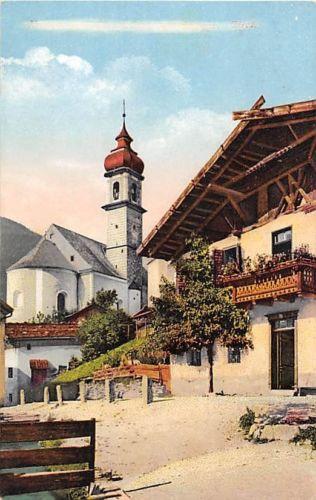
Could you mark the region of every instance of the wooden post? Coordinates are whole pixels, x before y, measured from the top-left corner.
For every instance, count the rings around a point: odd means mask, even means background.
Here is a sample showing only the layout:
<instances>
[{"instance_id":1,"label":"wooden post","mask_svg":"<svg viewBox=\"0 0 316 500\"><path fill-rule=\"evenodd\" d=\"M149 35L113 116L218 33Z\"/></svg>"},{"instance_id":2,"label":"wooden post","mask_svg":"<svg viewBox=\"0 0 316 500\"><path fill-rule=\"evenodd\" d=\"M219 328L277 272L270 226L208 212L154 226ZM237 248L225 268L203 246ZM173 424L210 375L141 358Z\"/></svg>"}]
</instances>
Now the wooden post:
<instances>
[{"instance_id":1,"label":"wooden post","mask_svg":"<svg viewBox=\"0 0 316 500\"><path fill-rule=\"evenodd\" d=\"M85 381L83 380L79 382L79 390L80 402L86 402L86 392Z\"/></svg>"},{"instance_id":2,"label":"wooden post","mask_svg":"<svg viewBox=\"0 0 316 500\"><path fill-rule=\"evenodd\" d=\"M44 402L45 404L49 404L50 401L49 388L50 387L46 386L44 388Z\"/></svg>"},{"instance_id":3,"label":"wooden post","mask_svg":"<svg viewBox=\"0 0 316 500\"><path fill-rule=\"evenodd\" d=\"M115 400L115 381L112 379L105 379L105 400L110 403L114 402Z\"/></svg>"},{"instance_id":4,"label":"wooden post","mask_svg":"<svg viewBox=\"0 0 316 500\"><path fill-rule=\"evenodd\" d=\"M24 389L21 389L20 392L20 405L25 405L25 393Z\"/></svg>"},{"instance_id":5,"label":"wooden post","mask_svg":"<svg viewBox=\"0 0 316 500\"><path fill-rule=\"evenodd\" d=\"M146 405L152 403L153 399L152 380L146 376L143 376L142 379L142 395L143 403Z\"/></svg>"},{"instance_id":6,"label":"wooden post","mask_svg":"<svg viewBox=\"0 0 316 500\"><path fill-rule=\"evenodd\" d=\"M59 385L56 386L57 401L59 405L62 405L63 404L62 393L62 387Z\"/></svg>"}]
</instances>

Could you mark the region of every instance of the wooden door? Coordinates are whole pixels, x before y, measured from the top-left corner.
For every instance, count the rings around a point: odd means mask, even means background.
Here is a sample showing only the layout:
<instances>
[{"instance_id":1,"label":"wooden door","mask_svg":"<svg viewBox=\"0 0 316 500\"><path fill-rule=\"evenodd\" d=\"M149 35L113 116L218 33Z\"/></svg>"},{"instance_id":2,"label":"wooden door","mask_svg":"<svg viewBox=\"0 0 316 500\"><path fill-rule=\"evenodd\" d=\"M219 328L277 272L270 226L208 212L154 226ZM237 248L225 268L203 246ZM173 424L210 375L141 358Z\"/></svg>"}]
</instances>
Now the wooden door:
<instances>
[{"instance_id":1,"label":"wooden door","mask_svg":"<svg viewBox=\"0 0 316 500\"><path fill-rule=\"evenodd\" d=\"M274 330L272 329L271 363L272 385L272 389L293 389L295 381L295 362L294 339L294 329L286 328L286 329Z\"/></svg>"}]
</instances>

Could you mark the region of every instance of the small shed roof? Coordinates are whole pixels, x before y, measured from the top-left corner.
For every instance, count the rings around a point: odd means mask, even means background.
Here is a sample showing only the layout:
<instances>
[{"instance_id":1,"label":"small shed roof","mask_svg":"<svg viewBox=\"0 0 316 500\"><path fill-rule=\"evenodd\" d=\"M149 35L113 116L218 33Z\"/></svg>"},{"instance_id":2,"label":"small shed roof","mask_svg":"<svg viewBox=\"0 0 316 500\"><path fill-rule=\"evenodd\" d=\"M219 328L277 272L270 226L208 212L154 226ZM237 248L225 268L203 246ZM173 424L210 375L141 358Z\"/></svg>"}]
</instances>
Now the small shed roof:
<instances>
[{"instance_id":1,"label":"small shed roof","mask_svg":"<svg viewBox=\"0 0 316 500\"><path fill-rule=\"evenodd\" d=\"M36 369L40 370L40 369L44 370L48 369L49 364L47 359L31 359L30 362L30 368L32 369Z\"/></svg>"}]
</instances>

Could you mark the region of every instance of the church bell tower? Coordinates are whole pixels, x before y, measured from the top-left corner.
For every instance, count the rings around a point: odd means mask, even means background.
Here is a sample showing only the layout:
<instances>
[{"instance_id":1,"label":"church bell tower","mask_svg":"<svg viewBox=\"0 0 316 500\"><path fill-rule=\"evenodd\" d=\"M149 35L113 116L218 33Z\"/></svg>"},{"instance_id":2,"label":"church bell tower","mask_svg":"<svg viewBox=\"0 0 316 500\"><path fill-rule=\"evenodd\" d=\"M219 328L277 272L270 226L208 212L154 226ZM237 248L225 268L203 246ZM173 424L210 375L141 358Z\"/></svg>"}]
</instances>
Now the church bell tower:
<instances>
[{"instance_id":1,"label":"church bell tower","mask_svg":"<svg viewBox=\"0 0 316 500\"><path fill-rule=\"evenodd\" d=\"M106 255L112 264L127 281L129 293L129 312L136 312L146 300L144 296L144 271L142 265L142 258L137 255L136 251L142 240L143 225L142 220L145 211L142 207L142 187L144 164L130 145L133 140L127 131L125 121L125 103L123 103L123 123L121 131L116 137L117 145L104 160L106 187L106 204L102 207L106 212L106 242L107 246Z\"/></svg>"}]
</instances>

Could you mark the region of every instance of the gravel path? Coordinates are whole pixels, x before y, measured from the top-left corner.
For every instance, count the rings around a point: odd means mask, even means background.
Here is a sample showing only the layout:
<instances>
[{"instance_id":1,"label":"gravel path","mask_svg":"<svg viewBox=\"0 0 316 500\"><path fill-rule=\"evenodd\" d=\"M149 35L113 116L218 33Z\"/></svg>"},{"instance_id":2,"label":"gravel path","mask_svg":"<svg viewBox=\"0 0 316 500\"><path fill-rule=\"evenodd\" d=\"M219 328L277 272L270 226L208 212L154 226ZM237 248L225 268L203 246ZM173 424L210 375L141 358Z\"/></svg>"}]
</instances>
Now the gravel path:
<instances>
[{"instance_id":1,"label":"gravel path","mask_svg":"<svg viewBox=\"0 0 316 500\"><path fill-rule=\"evenodd\" d=\"M38 414L43 418L73 418L82 419L95 417L97 421L97 445L96 464L103 472L111 469L124 477L122 485L127 489L171 481L171 484L129 494L134 499L158 500L171 499L251 499L287 499L291 496L297 499L316 500L316 453L311 453L310 448L278 442L256 445L246 442L238 428L238 421L241 414L245 412L247 406L261 413L285 405L297 406L302 404L302 398L281 398L219 397L175 398L159 400L148 406L143 406L141 400L120 401L110 404L103 401L89 401L83 404L77 402L67 403L58 408L54 405L32 404L23 406L23 413ZM7 415L16 415L21 411L21 407L1 409Z\"/></svg>"}]
</instances>

